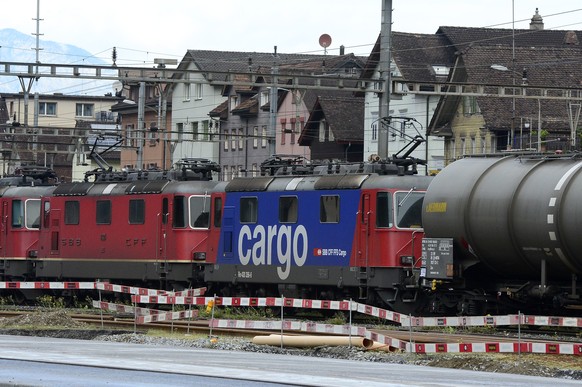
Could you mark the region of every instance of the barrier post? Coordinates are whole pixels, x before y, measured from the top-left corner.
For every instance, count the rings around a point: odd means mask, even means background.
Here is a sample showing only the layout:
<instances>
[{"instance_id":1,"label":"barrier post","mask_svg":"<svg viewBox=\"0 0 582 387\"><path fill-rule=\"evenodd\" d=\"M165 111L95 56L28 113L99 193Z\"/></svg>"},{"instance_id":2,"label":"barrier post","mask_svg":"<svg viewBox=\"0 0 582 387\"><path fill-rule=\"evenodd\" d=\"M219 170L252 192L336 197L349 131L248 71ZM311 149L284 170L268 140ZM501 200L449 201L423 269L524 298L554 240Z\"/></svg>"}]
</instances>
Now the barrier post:
<instances>
[{"instance_id":1,"label":"barrier post","mask_svg":"<svg viewBox=\"0 0 582 387\"><path fill-rule=\"evenodd\" d=\"M413 345L412 332L412 317L410 313L409 316L409 344L412 352Z\"/></svg>"},{"instance_id":2,"label":"barrier post","mask_svg":"<svg viewBox=\"0 0 582 387\"><path fill-rule=\"evenodd\" d=\"M214 312L216 295L215 293L212 300L211 311L211 317L210 324L209 337L212 342L213 334L213 330Z\"/></svg>"},{"instance_id":3,"label":"barrier post","mask_svg":"<svg viewBox=\"0 0 582 387\"><path fill-rule=\"evenodd\" d=\"M172 307L171 328L171 332L174 333L174 319L173 315L174 317L175 307L175 303L172 303Z\"/></svg>"},{"instance_id":4,"label":"barrier post","mask_svg":"<svg viewBox=\"0 0 582 387\"><path fill-rule=\"evenodd\" d=\"M281 350L283 347L283 335L284 329L283 331L284 313L284 297L285 296L281 295Z\"/></svg>"},{"instance_id":5,"label":"barrier post","mask_svg":"<svg viewBox=\"0 0 582 387\"><path fill-rule=\"evenodd\" d=\"M190 334L190 326L192 318L192 303L190 303L189 306L189 315L187 327L187 334Z\"/></svg>"},{"instance_id":6,"label":"barrier post","mask_svg":"<svg viewBox=\"0 0 582 387\"><path fill-rule=\"evenodd\" d=\"M521 313L518 309L518 360L519 360L521 352Z\"/></svg>"},{"instance_id":7,"label":"barrier post","mask_svg":"<svg viewBox=\"0 0 582 387\"><path fill-rule=\"evenodd\" d=\"M349 330L349 346L351 349L352 337L352 300L350 297L349 306L349 322L348 326Z\"/></svg>"},{"instance_id":8,"label":"barrier post","mask_svg":"<svg viewBox=\"0 0 582 387\"><path fill-rule=\"evenodd\" d=\"M101 326L102 330L104 327L103 310L102 306L101 308L102 297L101 293L101 289L100 288L98 292L99 296L100 312Z\"/></svg>"},{"instance_id":9,"label":"barrier post","mask_svg":"<svg viewBox=\"0 0 582 387\"><path fill-rule=\"evenodd\" d=\"M137 334L137 298L138 292L131 292L129 293L135 295L133 304L134 308L134 334Z\"/></svg>"}]
</instances>

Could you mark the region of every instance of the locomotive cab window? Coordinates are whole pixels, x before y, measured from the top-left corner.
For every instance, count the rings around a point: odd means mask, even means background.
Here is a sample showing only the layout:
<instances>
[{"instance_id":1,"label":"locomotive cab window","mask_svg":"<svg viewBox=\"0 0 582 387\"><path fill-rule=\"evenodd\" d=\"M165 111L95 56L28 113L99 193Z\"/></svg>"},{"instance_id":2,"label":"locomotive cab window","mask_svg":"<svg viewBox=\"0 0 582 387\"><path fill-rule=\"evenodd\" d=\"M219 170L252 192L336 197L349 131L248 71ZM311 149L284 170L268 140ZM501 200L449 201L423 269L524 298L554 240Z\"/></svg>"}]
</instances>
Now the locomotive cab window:
<instances>
[{"instance_id":1,"label":"locomotive cab window","mask_svg":"<svg viewBox=\"0 0 582 387\"><path fill-rule=\"evenodd\" d=\"M320 223L339 223L340 217L339 210L340 200L338 195L322 195L320 199Z\"/></svg>"},{"instance_id":2,"label":"locomotive cab window","mask_svg":"<svg viewBox=\"0 0 582 387\"><path fill-rule=\"evenodd\" d=\"M397 192L395 196L396 224L398 228L422 228L422 208L424 196L424 193L418 192L414 192L411 190L407 192Z\"/></svg>"},{"instance_id":3,"label":"locomotive cab window","mask_svg":"<svg viewBox=\"0 0 582 387\"><path fill-rule=\"evenodd\" d=\"M96 224L106 225L111 224L111 200L98 200L96 203Z\"/></svg>"},{"instance_id":4,"label":"locomotive cab window","mask_svg":"<svg viewBox=\"0 0 582 387\"><path fill-rule=\"evenodd\" d=\"M189 198L190 218L190 227L195 228L209 228L210 206L210 196L192 196Z\"/></svg>"},{"instance_id":5,"label":"locomotive cab window","mask_svg":"<svg viewBox=\"0 0 582 387\"><path fill-rule=\"evenodd\" d=\"M257 197L242 197L240 200L240 223L257 223L258 215L258 201Z\"/></svg>"},{"instance_id":6,"label":"locomotive cab window","mask_svg":"<svg viewBox=\"0 0 582 387\"><path fill-rule=\"evenodd\" d=\"M41 207L41 199L30 199L25 201L25 208L26 220L25 227L29 229L40 229Z\"/></svg>"},{"instance_id":7,"label":"locomotive cab window","mask_svg":"<svg viewBox=\"0 0 582 387\"><path fill-rule=\"evenodd\" d=\"M145 201L142 199L133 199L129 201L129 224L145 224Z\"/></svg>"},{"instance_id":8,"label":"locomotive cab window","mask_svg":"<svg viewBox=\"0 0 582 387\"><path fill-rule=\"evenodd\" d=\"M12 227L15 228L40 229L40 210L41 208L40 199L29 199L25 201L19 200L12 200Z\"/></svg>"},{"instance_id":9,"label":"locomotive cab window","mask_svg":"<svg viewBox=\"0 0 582 387\"><path fill-rule=\"evenodd\" d=\"M298 205L298 200L296 196L284 196L279 198L279 223L297 223Z\"/></svg>"},{"instance_id":10,"label":"locomotive cab window","mask_svg":"<svg viewBox=\"0 0 582 387\"><path fill-rule=\"evenodd\" d=\"M175 196L173 202L173 228L185 228L187 224L186 200L184 196Z\"/></svg>"},{"instance_id":11,"label":"locomotive cab window","mask_svg":"<svg viewBox=\"0 0 582 387\"><path fill-rule=\"evenodd\" d=\"M392 196L390 192L378 192L376 200L376 206L377 210L376 219L376 227L381 228L389 228L393 226L393 222L392 221L393 217L393 213Z\"/></svg>"},{"instance_id":12,"label":"locomotive cab window","mask_svg":"<svg viewBox=\"0 0 582 387\"><path fill-rule=\"evenodd\" d=\"M21 228L23 227L24 215L24 209L23 204L21 200L13 200L12 203L12 227L15 228Z\"/></svg>"},{"instance_id":13,"label":"locomotive cab window","mask_svg":"<svg viewBox=\"0 0 582 387\"><path fill-rule=\"evenodd\" d=\"M64 218L65 224L70 225L77 225L79 224L80 214L80 209L79 202L77 201L66 201L65 204L65 213Z\"/></svg>"}]
</instances>

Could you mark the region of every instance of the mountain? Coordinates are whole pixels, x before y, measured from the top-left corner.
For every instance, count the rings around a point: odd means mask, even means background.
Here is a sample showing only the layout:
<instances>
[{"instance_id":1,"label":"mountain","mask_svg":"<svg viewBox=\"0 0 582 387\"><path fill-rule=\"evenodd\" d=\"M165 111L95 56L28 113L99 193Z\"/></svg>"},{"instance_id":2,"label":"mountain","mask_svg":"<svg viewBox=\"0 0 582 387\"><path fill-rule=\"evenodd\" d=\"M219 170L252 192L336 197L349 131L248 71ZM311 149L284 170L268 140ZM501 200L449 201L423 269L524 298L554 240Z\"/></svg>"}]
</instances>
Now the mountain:
<instances>
[{"instance_id":1,"label":"mountain","mask_svg":"<svg viewBox=\"0 0 582 387\"><path fill-rule=\"evenodd\" d=\"M61 93L71 95L101 95L112 91L111 81L103 81L81 80L61 78L45 78L41 77L32 88L30 92L37 92L44 94ZM0 29L0 62L21 62L32 63L36 62L36 40L35 36L25 34L13 29ZM41 39L38 46L42 49L39 53L39 59L41 63L106 65L110 64L98 58L93 57L89 52L75 46ZM22 91L18 77L0 76L0 92L14 93Z\"/></svg>"}]
</instances>

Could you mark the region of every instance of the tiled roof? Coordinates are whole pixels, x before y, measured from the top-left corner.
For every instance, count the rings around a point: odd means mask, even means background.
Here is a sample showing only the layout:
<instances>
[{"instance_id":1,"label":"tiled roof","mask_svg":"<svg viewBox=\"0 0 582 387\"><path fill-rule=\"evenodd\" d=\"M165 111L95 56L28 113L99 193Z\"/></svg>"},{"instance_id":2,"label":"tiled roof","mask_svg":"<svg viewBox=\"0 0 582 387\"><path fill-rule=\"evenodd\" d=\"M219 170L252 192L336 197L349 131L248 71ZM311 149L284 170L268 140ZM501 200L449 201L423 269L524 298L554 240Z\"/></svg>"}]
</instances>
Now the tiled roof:
<instances>
[{"instance_id":1,"label":"tiled roof","mask_svg":"<svg viewBox=\"0 0 582 387\"><path fill-rule=\"evenodd\" d=\"M435 35L445 37L449 44L459 51L471 46L480 45L502 45L520 47L558 47L564 45L564 39L568 31L564 30L541 30L519 29L514 30L508 29L480 28L454 27L442 26L437 31ZM582 37L582 31L575 31L578 37Z\"/></svg>"},{"instance_id":2,"label":"tiled roof","mask_svg":"<svg viewBox=\"0 0 582 387\"><path fill-rule=\"evenodd\" d=\"M402 73L404 79L419 81L436 81L436 76L432 68L433 65L442 65L450 67L453 66L455 49L447 44L450 44L445 37L437 35L393 32L391 36L391 57L394 61ZM371 78L378 65L380 58L380 37L379 35L366 64L362 78Z\"/></svg>"},{"instance_id":3,"label":"tiled roof","mask_svg":"<svg viewBox=\"0 0 582 387\"><path fill-rule=\"evenodd\" d=\"M230 111L234 115L256 115L258 112L258 107L259 103L257 97L251 97L242 102Z\"/></svg>"},{"instance_id":4,"label":"tiled roof","mask_svg":"<svg viewBox=\"0 0 582 387\"><path fill-rule=\"evenodd\" d=\"M319 120L324 119L328 122L334 135L335 141L340 142L350 142L359 143L363 142L364 102L364 98L354 97L340 97L330 92L327 96L323 95L318 96L309 118L300 136L299 143L302 145L309 145L313 139L318 137Z\"/></svg>"},{"instance_id":5,"label":"tiled roof","mask_svg":"<svg viewBox=\"0 0 582 387\"><path fill-rule=\"evenodd\" d=\"M485 84L511 86L515 84L519 88L522 84L522 74L525 67L527 78L526 83L533 88L544 87L571 88L575 93L579 93L582 85L582 51L577 47L515 47L515 65L512 65L513 51L512 47L499 45L492 46L478 45L471 47L464 51L460 70L465 77L459 81L471 84ZM513 98L483 97L478 97L477 102L488 128L506 130L511 128L513 119L513 127L519 127L521 121L525 119L537 121L538 114L541 114L544 129L569 131L568 104L563 100L541 99L539 106L537 99L515 98L515 113L513 109ZM444 125L451 120L454 113L452 105L439 122L435 123L437 127ZM504 66L515 71L499 71L490 67L495 64Z\"/></svg>"}]
</instances>

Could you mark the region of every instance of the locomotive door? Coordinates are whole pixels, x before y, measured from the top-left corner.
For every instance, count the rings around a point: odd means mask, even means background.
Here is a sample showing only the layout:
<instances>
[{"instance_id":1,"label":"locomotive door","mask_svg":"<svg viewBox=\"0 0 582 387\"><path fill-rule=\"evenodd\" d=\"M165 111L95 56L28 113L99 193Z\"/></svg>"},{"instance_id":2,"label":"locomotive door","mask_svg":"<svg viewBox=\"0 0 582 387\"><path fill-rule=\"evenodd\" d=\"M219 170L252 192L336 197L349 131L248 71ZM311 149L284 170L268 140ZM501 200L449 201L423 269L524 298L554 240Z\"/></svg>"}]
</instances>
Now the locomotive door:
<instances>
[{"instance_id":1,"label":"locomotive door","mask_svg":"<svg viewBox=\"0 0 582 387\"><path fill-rule=\"evenodd\" d=\"M167 259L167 231L169 216L169 201L167 197L163 197L162 200L162 208L160 216L158 223L159 226L157 240L156 259L164 261Z\"/></svg>"},{"instance_id":2,"label":"locomotive door","mask_svg":"<svg viewBox=\"0 0 582 387\"><path fill-rule=\"evenodd\" d=\"M6 246L8 227L7 223L8 219L8 203L4 200L2 204L1 214L2 218L0 222L0 257L6 257L6 252L4 246Z\"/></svg>"},{"instance_id":3,"label":"locomotive door","mask_svg":"<svg viewBox=\"0 0 582 387\"><path fill-rule=\"evenodd\" d=\"M368 266L369 243L370 235L370 196L367 192L361 195L360 223L358 239L358 245L357 266L364 267Z\"/></svg>"}]
</instances>

